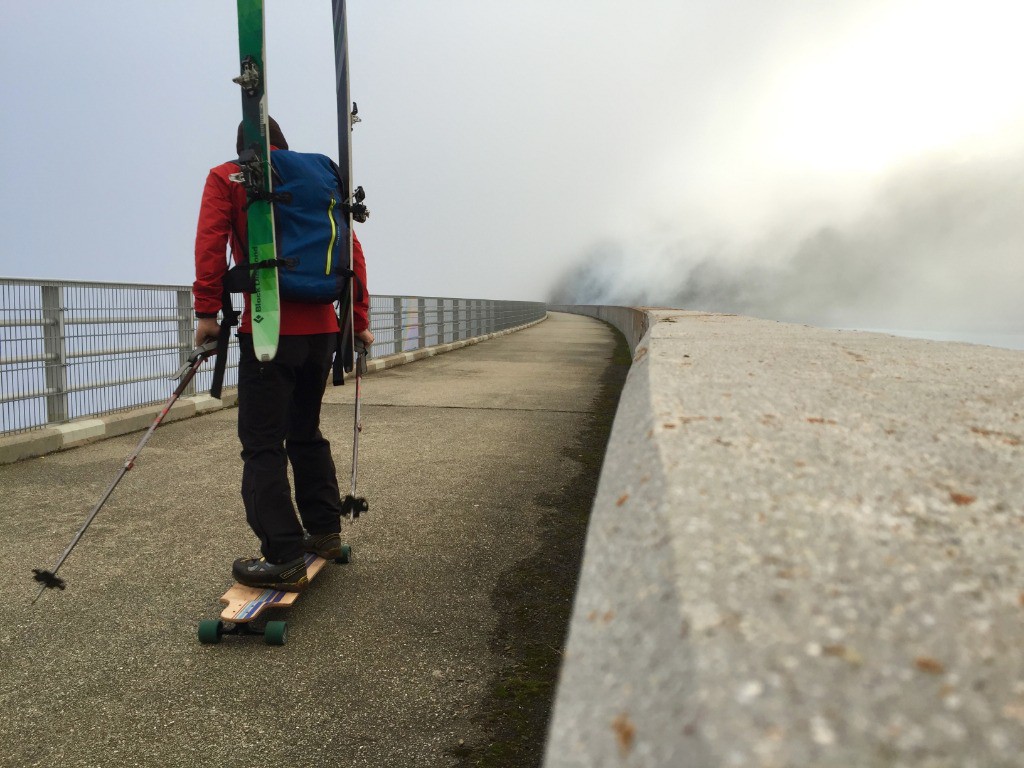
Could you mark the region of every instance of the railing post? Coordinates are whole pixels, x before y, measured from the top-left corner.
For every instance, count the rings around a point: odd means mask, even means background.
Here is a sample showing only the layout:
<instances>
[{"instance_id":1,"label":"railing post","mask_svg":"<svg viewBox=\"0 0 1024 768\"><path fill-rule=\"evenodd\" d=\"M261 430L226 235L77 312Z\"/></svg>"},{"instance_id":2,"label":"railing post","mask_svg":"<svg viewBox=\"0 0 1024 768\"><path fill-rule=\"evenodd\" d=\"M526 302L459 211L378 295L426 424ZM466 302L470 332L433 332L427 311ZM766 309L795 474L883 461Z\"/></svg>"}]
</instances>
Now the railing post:
<instances>
[{"instance_id":1,"label":"railing post","mask_svg":"<svg viewBox=\"0 0 1024 768\"><path fill-rule=\"evenodd\" d=\"M63 305L63 290L60 286L50 285L42 285L41 289L44 339L46 400L48 423L62 423L68 420L66 352L65 341L65 313Z\"/></svg>"},{"instance_id":2,"label":"railing post","mask_svg":"<svg viewBox=\"0 0 1024 768\"><path fill-rule=\"evenodd\" d=\"M434 312L434 330L435 328L434 344L438 345L442 343L441 328L441 314L443 303L440 298L433 298Z\"/></svg>"},{"instance_id":3,"label":"railing post","mask_svg":"<svg viewBox=\"0 0 1024 768\"><path fill-rule=\"evenodd\" d=\"M434 344L439 344L439 335L437 322L438 304L438 299L433 297L430 301L433 307L433 312ZM425 336L429 337L425 332ZM429 342L427 346L430 346Z\"/></svg>"},{"instance_id":4,"label":"railing post","mask_svg":"<svg viewBox=\"0 0 1024 768\"><path fill-rule=\"evenodd\" d=\"M403 337L404 335L402 325L402 297L393 297L393 304L394 354L403 352Z\"/></svg>"},{"instance_id":5,"label":"railing post","mask_svg":"<svg viewBox=\"0 0 1024 768\"><path fill-rule=\"evenodd\" d=\"M423 349L426 345L426 299L420 296L417 300L418 343L418 348Z\"/></svg>"},{"instance_id":6,"label":"railing post","mask_svg":"<svg viewBox=\"0 0 1024 768\"><path fill-rule=\"evenodd\" d=\"M179 365L186 365L194 340L194 330L192 306L192 294L189 288L179 288L176 292L177 301ZM188 385L182 394L187 397L195 394L195 383L194 378Z\"/></svg>"}]
</instances>

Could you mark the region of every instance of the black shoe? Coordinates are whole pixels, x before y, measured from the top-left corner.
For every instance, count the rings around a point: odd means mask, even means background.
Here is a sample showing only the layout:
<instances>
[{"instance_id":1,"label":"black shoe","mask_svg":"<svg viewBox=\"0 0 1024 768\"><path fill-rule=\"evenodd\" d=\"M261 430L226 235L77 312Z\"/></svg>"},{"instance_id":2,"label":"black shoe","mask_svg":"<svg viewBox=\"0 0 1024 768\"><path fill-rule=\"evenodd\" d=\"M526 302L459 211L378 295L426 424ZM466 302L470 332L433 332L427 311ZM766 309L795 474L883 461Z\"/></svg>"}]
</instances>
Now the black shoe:
<instances>
[{"instance_id":1,"label":"black shoe","mask_svg":"<svg viewBox=\"0 0 1024 768\"><path fill-rule=\"evenodd\" d=\"M304 537L304 545L305 551L317 554L318 556L328 560L335 560L343 557L343 551L340 533L312 534L306 533Z\"/></svg>"},{"instance_id":2,"label":"black shoe","mask_svg":"<svg viewBox=\"0 0 1024 768\"><path fill-rule=\"evenodd\" d=\"M247 586L297 592L304 590L308 583L304 556L282 564L271 564L264 558L247 558L235 560L233 567L233 575L238 582Z\"/></svg>"}]
</instances>

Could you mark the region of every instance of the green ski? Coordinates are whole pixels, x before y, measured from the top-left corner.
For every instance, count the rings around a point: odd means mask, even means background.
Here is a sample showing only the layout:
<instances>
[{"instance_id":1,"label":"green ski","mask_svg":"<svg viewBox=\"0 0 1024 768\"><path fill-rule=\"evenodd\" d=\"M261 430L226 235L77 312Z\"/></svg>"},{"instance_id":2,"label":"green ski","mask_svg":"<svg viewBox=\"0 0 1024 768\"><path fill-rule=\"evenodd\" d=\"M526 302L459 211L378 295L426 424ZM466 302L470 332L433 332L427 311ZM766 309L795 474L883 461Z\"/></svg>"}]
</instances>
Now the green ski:
<instances>
[{"instance_id":1,"label":"green ski","mask_svg":"<svg viewBox=\"0 0 1024 768\"><path fill-rule=\"evenodd\" d=\"M274 358L277 350L280 325L280 310L274 228L267 101L267 83L265 61L264 10L263 0L238 0L239 51L241 66L241 75L233 80L242 88L242 125L244 149L238 160L249 200L247 215L249 262L254 270L255 289L251 295L250 308L255 355L259 360L268 361Z\"/></svg>"}]
</instances>

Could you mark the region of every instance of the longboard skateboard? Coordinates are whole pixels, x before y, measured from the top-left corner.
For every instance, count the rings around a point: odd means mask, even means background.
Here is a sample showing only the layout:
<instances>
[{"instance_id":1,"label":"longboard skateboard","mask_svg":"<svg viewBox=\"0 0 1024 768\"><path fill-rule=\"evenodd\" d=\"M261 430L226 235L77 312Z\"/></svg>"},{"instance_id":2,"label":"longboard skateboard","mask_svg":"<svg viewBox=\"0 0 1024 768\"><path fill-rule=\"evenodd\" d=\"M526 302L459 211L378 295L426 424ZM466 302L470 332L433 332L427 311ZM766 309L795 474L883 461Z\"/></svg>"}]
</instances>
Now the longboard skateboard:
<instances>
[{"instance_id":1,"label":"longboard skateboard","mask_svg":"<svg viewBox=\"0 0 1024 768\"><path fill-rule=\"evenodd\" d=\"M287 621L268 621L261 627L257 620L265 610L291 607L302 593L246 586L236 582L220 597L220 602L226 606L221 613L219 619L200 620L198 631L198 640L204 644L218 644L224 635L262 635L268 645L284 645L287 639ZM327 563L326 559L308 552L305 556L308 579L311 583ZM342 548L342 556L335 562L348 563L351 556L351 548L345 544Z\"/></svg>"}]
</instances>

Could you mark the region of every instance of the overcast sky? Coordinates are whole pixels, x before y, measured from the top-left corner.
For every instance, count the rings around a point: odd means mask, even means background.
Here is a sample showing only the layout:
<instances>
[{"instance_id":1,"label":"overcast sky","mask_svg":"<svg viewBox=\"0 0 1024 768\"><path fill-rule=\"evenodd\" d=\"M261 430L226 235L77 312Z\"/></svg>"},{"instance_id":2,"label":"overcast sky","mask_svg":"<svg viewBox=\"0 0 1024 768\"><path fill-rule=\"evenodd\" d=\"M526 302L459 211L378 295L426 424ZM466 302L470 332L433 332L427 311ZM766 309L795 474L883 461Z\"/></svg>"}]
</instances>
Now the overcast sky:
<instances>
[{"instance_id":1,"label":"overcast sky","mask_svg":"<svg viewBox=\"0 0 1024 768\"><path fill-rule=\"evenodd\" d=\"M896 302L911 322L936 323L934 306L955 296L961 325L984 308L990 324L1019 327L1024 160L1023 5L1017 0L528 0L349 0L352 89L363 119L354 137L355 181L365 187L372 218L358 230L368 255L370 288L376 293L546 300L554 291L574 300L680 302L829 322L821 306L849 305L846 316L861 325ZM4 235L0 249L0 275L189 284L198 202L208 168L230 158L240 111L235 4L224 0L0 2L0 169ZM269 104L294 149L336 154L330 0L267 0ZM850 293L831 267L837 260L853 274ZM816 274L806 292L798 278Z\"/></svg>"}]
</instances>

